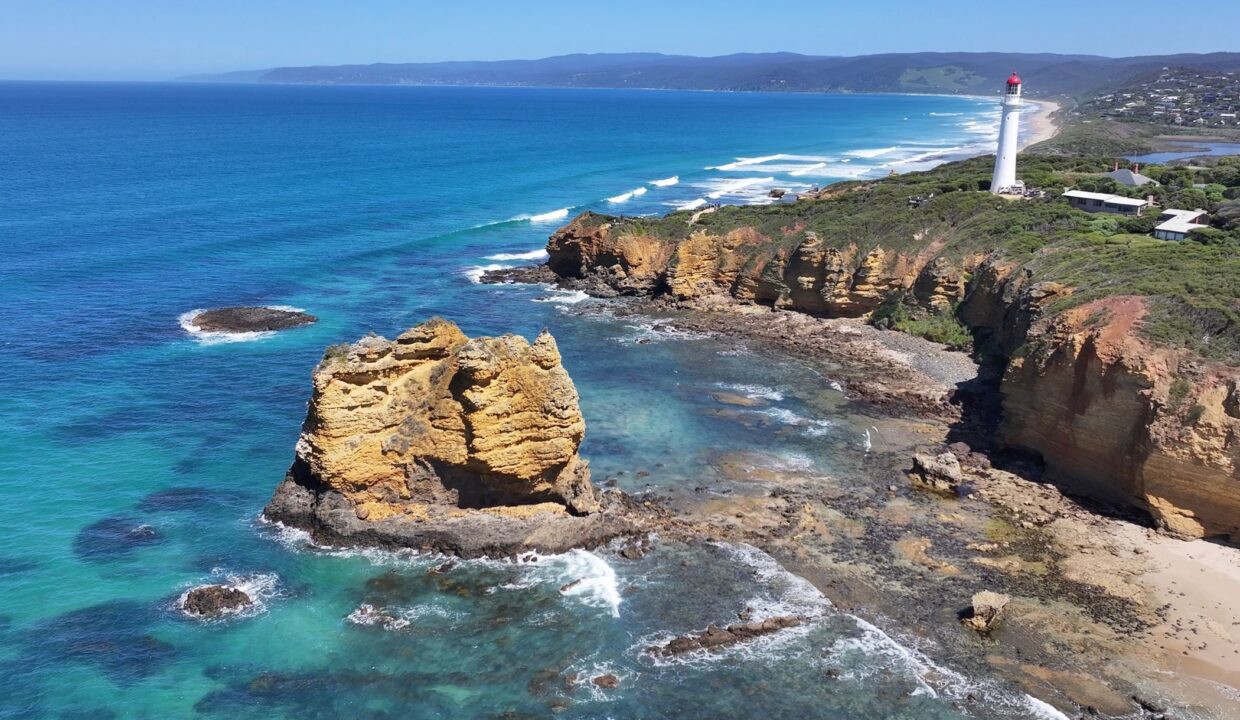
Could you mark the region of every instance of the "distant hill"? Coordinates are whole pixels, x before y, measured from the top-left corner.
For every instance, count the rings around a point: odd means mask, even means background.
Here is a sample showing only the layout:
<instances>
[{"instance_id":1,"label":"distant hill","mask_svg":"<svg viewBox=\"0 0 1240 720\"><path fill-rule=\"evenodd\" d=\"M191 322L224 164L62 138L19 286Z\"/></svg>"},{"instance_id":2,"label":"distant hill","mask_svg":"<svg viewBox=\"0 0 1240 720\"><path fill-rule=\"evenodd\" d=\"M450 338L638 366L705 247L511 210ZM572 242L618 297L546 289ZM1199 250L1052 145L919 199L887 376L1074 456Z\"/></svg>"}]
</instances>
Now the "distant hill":
<instances>
[{"instance_id":1,"label":"distant hill","mask_svg":"<svg viewBox=\"0 0 1240 720\"><path fill-rule=\"evenodd\" d=\"M1084 55L1009 53L906 53L845 57L809 56L790 53L739 54L714 57L679 56L650 53L578 54L531 60L385 64L295 67L180 78L185 81L308 84L400 84L685 89L725 91L784 91L970 93L993 93L1014 69L1020 72L1032 94L1083 96L1113 88L1139 76L1169 66L1192 67L1208 70L1240 70L1240 53L1188 54L1118 58Z\"/></svg>"}]
</instances>

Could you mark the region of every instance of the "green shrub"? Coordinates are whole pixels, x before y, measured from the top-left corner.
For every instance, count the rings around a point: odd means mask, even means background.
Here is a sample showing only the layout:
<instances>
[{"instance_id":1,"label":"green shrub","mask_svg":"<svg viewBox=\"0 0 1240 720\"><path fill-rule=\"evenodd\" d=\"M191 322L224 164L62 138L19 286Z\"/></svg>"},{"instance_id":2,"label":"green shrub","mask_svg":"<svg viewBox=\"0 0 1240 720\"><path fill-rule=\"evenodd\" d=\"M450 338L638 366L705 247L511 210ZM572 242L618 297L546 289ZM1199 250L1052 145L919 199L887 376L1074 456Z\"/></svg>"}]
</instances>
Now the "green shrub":
<instances>
[{"instance_id":1,"label":"green shrub","mask_svg":"<svg viewBox=\"0 0 1240 720\"><path fill-rule=\"evenodd\" d=\"M351 344L345 343L332 345L326 348L323 355L322 361L326 363L331 363L346 360L351 350Z\"/></svg>"},{"instance_id":2,"label":"green shrub","mask_svg":"<svg viewBox=\"0 0 1240 720\"><path fill-rule=\"evenodd\" d=\"M972 337L969 331L957 318L954 309L945 308L923 319L906 319L892 325L894 329L938 343L955 350L969 350L972 346Z\"/></svg>"},{"instance_id":3,"label":"green shrub","mask_svg":"<svg viewBox=\"0 0 1240 720\"><path fill-rule=\"evenodd\" d=\"M1192 388L1192 383L1181 377L1177 377L1172 383L1169 389L1168 400L1168 405L1171 410L1177 410L1187 398Z\"/></svg>"}]
</instances>

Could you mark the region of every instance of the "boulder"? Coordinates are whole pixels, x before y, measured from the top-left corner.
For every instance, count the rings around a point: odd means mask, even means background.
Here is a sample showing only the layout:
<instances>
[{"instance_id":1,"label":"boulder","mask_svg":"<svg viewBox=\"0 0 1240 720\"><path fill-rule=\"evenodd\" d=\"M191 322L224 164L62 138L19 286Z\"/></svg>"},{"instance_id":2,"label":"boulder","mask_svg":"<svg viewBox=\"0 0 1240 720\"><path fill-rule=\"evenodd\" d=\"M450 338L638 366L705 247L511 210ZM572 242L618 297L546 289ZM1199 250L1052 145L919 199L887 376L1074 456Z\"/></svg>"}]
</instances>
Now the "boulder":
<instances>
[{"instance_id":1,"label":"boulder","mask_svg":"<svg viewBox=\"0 0 1240 720\"><path fill-rule=\"evenodd\" d=\"M606 674L597 676L592 679L592 683L596 686L603 689L614 689L619 687L620 683L619 679L615 674Z\"/></svg>"},{"instance_id":2,"label":"boulder","mask_svg":"<svg viewBox=\"0 0 1240 720\"><path fill-rule=\"evenodd\" d=\"M235 587L223 585L208 585L194 588L187 593L182 602L182 609L188 614L200 617L217 617L225 614L237 612L253 604L252 598L242 590Z\"/></svg>"},{"instance_id":3,"label":"boulder","mask_svg":"<svg viewBox=\"0 0 1240 720\"><path fill-rule=\"evenodd\" d=\"M1011 599L1008 595L987 591L983 591L973 595L970 609L963 620L965 625L979 632L990 632L997 624Z\"/></svg>"},{"instance_id":4,"label":"boulder","mask_svg":"<svg viewBox=\"0 0 1240 720\"><path fill-rule=\"evenodd\" d=\"M962 481L962 472L959 460L953 452L945 452L935 455L918 453L913 456L913 469L907 473L915 485L941 492L954 492Z\"/></svg>"}]
</instances>

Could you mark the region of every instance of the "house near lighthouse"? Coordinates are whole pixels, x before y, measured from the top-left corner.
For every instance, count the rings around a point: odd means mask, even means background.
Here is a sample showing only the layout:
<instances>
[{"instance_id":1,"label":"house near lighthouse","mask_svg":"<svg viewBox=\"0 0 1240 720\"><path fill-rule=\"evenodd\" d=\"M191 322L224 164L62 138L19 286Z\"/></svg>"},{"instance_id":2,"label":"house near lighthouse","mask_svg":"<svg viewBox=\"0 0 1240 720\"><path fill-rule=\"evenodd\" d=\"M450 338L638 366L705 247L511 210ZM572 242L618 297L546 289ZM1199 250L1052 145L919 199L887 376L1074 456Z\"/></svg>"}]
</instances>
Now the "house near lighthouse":
<instances>
[{"instance_id":1,"label":"house near lighthouse","mask_svg":"<svg viewBox=\"0 0 1240 720\"><path fill-rule=\"evenodd\" d=\"M997 194L1023 194L1024 184L1016 178L1016 162L1019 145L1018 141L1020 114L1022 103L1022 82L1017 73L1013 72L1007 81L1002 104L1002 112L995 163L990 192Z\"/></svg>"}]
</instances>

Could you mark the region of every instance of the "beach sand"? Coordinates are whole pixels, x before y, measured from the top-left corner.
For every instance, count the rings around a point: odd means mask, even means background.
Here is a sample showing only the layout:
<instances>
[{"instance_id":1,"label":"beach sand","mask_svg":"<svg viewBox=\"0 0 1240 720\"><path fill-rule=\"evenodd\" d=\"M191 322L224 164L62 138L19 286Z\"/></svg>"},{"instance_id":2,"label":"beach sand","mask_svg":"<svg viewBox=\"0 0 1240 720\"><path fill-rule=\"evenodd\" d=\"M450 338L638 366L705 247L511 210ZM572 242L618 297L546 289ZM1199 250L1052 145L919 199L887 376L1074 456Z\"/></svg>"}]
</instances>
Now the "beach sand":
<instances>
[{"instance_id":1,"label":"beach sand","mask_svg":"<svg viewBox=\"0 0 1240 720\"><path fill-rule=\"evenodd\" d=\"M1046 100L1027 101L1033 109L1028 118L1029 131L1020 143L1022 149L1031 145L1052 139L1060 130L1060 126L1050 117L1060 109L1060 105L1054 101Z\"/></svg>"}]
</instances>

